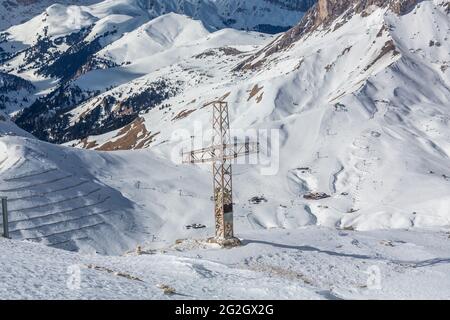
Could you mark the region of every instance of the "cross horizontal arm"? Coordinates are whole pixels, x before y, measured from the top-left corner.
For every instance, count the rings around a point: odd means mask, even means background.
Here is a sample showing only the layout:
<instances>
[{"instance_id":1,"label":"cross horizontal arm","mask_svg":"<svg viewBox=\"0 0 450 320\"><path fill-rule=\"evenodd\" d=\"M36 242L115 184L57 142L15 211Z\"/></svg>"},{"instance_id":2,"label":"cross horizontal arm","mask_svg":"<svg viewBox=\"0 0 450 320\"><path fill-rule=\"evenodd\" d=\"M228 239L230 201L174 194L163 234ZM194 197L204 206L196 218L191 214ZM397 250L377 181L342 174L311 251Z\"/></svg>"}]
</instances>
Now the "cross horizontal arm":
<instances>
[{"instance_id":1,"label":"cross horizontal arm","mask_svg":"<svg viewBox=\"0 0 450 320\"><path fill-rule=\"evenodd\" d=\"M228 160L234 159L240 156L243 156L259 152L259 143L251 143L245 142L247 143L225 144L212 146L192 151L182 152L182 163L199 163L212 162L216 161L221 162Z\"/></svg>"}]
</instances>

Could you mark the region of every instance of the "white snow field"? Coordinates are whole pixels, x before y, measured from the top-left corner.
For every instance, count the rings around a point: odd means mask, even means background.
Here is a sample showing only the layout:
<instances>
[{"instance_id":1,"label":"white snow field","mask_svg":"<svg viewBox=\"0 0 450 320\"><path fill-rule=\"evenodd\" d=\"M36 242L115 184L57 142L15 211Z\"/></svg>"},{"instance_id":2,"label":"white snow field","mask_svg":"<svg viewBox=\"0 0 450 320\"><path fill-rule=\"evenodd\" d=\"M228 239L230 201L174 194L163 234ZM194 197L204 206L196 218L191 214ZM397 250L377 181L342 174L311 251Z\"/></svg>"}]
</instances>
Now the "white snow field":
<instances>
[{"instance_id":1,"label":"white snow field","mask_svg":"<svg viewBox=\"0 0 450 320\"><path fill-rule=\"evenodd\" d=\"M0 238L0 298L5 299L246 299L448 299L450 294L450 281L448 277L450 257L448 253L450 245L449 232L429 231L380 231L366 232L344 231L314 227L306 227L296 230L248 231L239 235L244 239L244 246L231 249L222 249L189 243L162 250L148 251L138 255L131 253L121 256L88 255L50 248L42 245ZM174 288L175 294L164 294L164 288Z\"/></svg>"},{"instance_id":2,"label":"white snow field","mask_svg":"<svg viewBox=\"0 0 450 320\"><path fill-rule=\"evenodd\" d=\"M86 151L44 143L35 139L16 136L4 136L0 138L1 154L0 178L2 182L0 194L8 197L9 223L11 238L36 242L63 249L106 254L120 254L146 240L156 241L160 232L164 235L163 239L172 243L178 236L183 235L184 222L188 223L195 211L200 217L208 215L209 211L201 208L212 206L207 199L208 179L197 183L196 187L187 188L180 197L180 189L196 180L195 171L188 167L178 170L172 163L167 163L148 152L137 152L121 154L112 154L105 152ZM191 216L182 210L193 196L192 190L198 189L202 184L206 186L191 206ZM170 232L165 233L165 224ZM185 180L179 183L181 176ZM139 165L145 163L150 167Z\"/></svg>"}]
</instances>

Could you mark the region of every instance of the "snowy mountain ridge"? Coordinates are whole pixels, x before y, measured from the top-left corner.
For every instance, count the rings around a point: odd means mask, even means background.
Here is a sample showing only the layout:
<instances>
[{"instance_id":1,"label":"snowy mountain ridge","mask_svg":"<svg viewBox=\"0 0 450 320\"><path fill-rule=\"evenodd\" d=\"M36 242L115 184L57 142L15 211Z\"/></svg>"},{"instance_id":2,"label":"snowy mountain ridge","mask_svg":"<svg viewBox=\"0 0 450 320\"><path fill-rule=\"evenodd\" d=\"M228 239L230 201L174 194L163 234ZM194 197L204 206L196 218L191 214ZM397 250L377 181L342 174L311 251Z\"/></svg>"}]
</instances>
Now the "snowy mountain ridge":
<instances>
[{"instance_id":1,"label":"snowy mountain ridge","mask_svg":"<svg viewBox=\"0 0 450 320\"><path fill-rule=\"evenodd\" d=\"M68 10L74 10L78 6L87 6L97 4L91 7L96 13L123 14L137 13L146 15L152 19L171 12L186 15L201 21L210 28L216 29L228 27L274 33L283 31L294 25L307 10L314 4L316 0L251 0L247 1L231 0L109 0L103 3L99 0L79 0L71 1L67 0L57 1L22 1L13 0L1 2L0 10L1 19L0 30L6 29L11 26L19 24L41 13L46 8L54 4L71 5Z\"/></svg>"},{"instance_id":2,"label":"snowy mountain ridge","mask_svg":"<svg viewBox=\"0 0 450 320\"><path fill-rule=\"evenodd\" d=\"M344 25L352 16L356 14L364 16L370 16L372 12L378 8L386 8L398 15L405 14L421 1L414 0L391 0L387 1L381 0L364 1L350 0L345 1L325 0L319 0L316 6L312 7L301 21L296 26L278 38L271 44L246 61L241 64L238 68L244 67L251 67L245 64L255 58L263 52L266 57L278 51L287 49L302 38L307 36L312 32L316 30L335 31ZM440 3L448 13L449 9L449 3L444 1Z\"/></svg>"},{"instance_id":3,"label":"snowy mountain ridge","mask_svg":"<svg viewBox=\"0 0 450 320\"><path fill-rule=\"evenodd\" d=\"M0 6L0 30L5 30L14 25L20 24L25 22L37 15L41 13L48 7L55 3L55 1L45 0L10 0L6 1L1 1ZM90 5L99 1L97 0L60 0L56 2L61 4L84 5Z\"/></svg>"}]
</instances>

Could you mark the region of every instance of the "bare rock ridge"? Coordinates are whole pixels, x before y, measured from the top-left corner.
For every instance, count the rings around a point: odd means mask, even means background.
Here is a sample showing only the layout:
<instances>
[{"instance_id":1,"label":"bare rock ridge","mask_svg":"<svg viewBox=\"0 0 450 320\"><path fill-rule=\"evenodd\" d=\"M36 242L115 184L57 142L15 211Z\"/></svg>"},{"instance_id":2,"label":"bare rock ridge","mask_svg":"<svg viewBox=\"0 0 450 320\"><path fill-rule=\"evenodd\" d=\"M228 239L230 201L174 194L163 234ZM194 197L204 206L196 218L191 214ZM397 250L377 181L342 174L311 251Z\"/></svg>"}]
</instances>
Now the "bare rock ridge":
<instances>
[{"instance_id":1,"label":"bare rock ridge","mask_svg":"<svg viewBox=\"0 0 450 320\"><path fill-rule=\"evenodd\" d=\"M321 26L327 27L340 16L345 13L349 16L356 13L357 14L367 15L369 10L375 6L381 8L388 7L393 12L399 15L402 15L410 11L420 0L319 0L316 6L312 7L311 9L302 21L285 35L284 38L290 38L297 39L305 33L316 29Z\"/></svg>"},{"instance_id":2,"label":"bare rock ridge","mask_svg":"<svg viewBox=\"0 0 450 320\"><path fill-rule=\"evenodd\" d=\"M319 0L317 7L317 14L315 22L315 25L331 22L346 11L349 10L353 11L357 13L361 13L373 6L380 7L388 7L397 14L404 14L413 8L420 0L356 0Z\"/></svg>"},{"instance_id":3,"label":"bare rock ridge","mask_svg":"<svg viewBox=\"0 0 450 320\"><path fill-rule=\"evenodd\" d=\"M350 17L354 14L368 15L371 8L375 7L388 8L393 12L399 15L405 14L417 5L422 0L319 0L304 16L300 23L285 33L259 52L244 61L236 67L235 71L249 69L257 67L251 63L254 59L262 54L267 57L274 53L288 48L294 43L301 39L305 35L321 27L325 28L330 27L333 22L345 13L344 20L348 20L345 17ZM335 28L340 27L337 24Z\"/></svg>"}]
</instances>

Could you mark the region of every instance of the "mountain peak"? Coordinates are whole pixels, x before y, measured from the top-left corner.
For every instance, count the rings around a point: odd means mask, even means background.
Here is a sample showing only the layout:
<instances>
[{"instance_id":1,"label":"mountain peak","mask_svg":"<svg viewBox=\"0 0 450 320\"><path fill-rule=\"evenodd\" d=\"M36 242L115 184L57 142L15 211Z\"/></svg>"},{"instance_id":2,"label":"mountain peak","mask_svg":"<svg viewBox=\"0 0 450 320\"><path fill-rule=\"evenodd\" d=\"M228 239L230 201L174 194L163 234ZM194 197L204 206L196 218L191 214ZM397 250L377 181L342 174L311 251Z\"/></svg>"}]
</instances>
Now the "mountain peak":
<instances>
[{"instance_id":1,"label":"mountain peak","mask_svg":"<svg viewBox=\"0 0 450 320\"><path fill-rule=\"evenodd\" d=\"M262 54L266 57L271 55L276 52L289 48L293 44L309 33L320 28L328 28L340 17L344 15L342 22L336 23L334 29L338 28L356 13L365 16L369 15L371 11L377 8L386 8L398 15L403 15L407 13L417 4L423 0L318 0L318 2L308 11L300 22L266 47L237 66L236 70L244 69L252 67L251 61Z\"/></svg>"},{"instance_id":2,"label":"mountain peak","mask_svg":"<svg viewBox=\"0 0 450 320\"><path fill-rule=\"evenodd\" d=\"M371 7L389 7L394 12L398 14L403 14L407 12L421 0L362 0L319 0L316 8L317 12L316 19L316 23L330 22L348 10L351 10L357 13L361 13Z\"/></svg>"},{"instance_id":3,"label":"mountain peak","mask_svg":"<svg viewBox=\"0 0 450 320\"><path fill-rule=\"evenodd\" d=\"M317 5L312 7L308 15L305 16L298 26L309 27L308 30L314 29L321 25L327 26L347 11L349 15L353 13L367 15L371 9L378 8L388 8L393 12L401 16L409 11L418 3L422 0L343 0L318 0Z\"/></svg>"},{"instance_id":4,"label":"mountain peak","mask_svg":"<svg viewBox=\"0 0 450 320\"><path fill-rule=\"evenodd\" d=\"M343 0L318 0L317 4L311 8L311 9L301 22L295 28L306 31L310 31L322 26L328 26L339 17L346 12L350 15L353 13L368 15L370 10L376 8L387 8L398 15L402 15L410 11L417 3L421 2L421 0Z\"/></svg>"}]
</instances>

